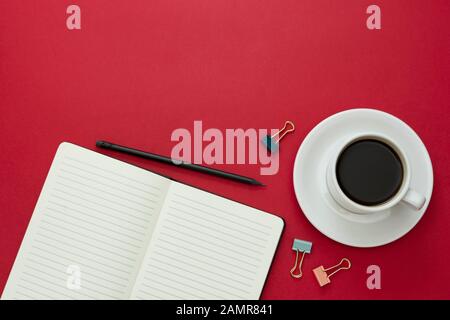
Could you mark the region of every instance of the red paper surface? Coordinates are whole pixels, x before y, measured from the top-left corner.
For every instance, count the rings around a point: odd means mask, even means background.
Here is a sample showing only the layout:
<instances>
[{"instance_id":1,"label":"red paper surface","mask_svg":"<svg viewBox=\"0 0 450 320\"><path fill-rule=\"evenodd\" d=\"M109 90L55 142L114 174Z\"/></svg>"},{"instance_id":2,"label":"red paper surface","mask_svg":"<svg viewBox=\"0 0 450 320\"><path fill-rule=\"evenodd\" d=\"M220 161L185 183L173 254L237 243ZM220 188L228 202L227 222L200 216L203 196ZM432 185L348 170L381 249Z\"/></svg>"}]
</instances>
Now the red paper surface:
<instances>
[{"instance_id":1,"label":"red paper surface","mask_svg":"<svg viewBox=\"0 0 450 320\"><path fill-rule=\"evenodd\" d=\"M191 184L281 216L285 219L286 227L262 295L264 299L350 299L450 298L450 266L449 145L450 5L448 0L419 1L257 0L135 0L129 1L107 0L41 0L25 1L3 0L0 4L0 128L2 143L0 159L0 291L4 287L58 144L65 140L94 149L95 140L102 139L168 155L174 145L169 138L175 128L192 128L194 120L202 120L204 128L278 128L288 119L297 124L297 131L283 140L279 173L274 176L259 176L259 165L225 165L216 167L256 178L268 185L264 188L256 188L122 155L115 156ZM294 158L301 141L316 124L333 113L353 107L375 108L389 112L405 121L420 135L427 147L433 163L435 181L432 201L423 219L409 234L394 243L374 249L351 248L332 241L320 233L306 220L297 203L292 184L292 173ZM294 237L313 241L313 252L304 259L304 279L297 281L288 275L295 256L291 248ZM320 289L310 270L320 265L331 266L343 257L352 260L352 269L335 275L330 285ZM80 5L82 13L82 30L69 31L66 27L66 7L71 4ZM380 5L382 12L382 29L371 31L366 28L366 8L371 4ZM366 268L373 264L380 265L382 290L368 290Z\"/></svg>"}]
</instances>

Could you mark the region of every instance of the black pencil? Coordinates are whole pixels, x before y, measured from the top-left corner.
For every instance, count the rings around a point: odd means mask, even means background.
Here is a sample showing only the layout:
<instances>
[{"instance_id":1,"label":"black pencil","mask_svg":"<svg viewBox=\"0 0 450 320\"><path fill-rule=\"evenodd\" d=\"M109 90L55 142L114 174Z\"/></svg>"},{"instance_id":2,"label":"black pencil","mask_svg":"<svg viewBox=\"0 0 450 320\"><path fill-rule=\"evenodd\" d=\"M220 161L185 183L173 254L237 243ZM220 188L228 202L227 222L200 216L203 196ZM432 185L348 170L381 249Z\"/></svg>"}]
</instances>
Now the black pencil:
<instances>
[{"instance_id":1,"label":"black pencil","mask_svg":"<svg viewBox=\"0 0 450 320\"><path fill-rule=\"evenodd\" d=\"M96 142L96 146L100 148L108 149L136 156L143 158L152 160L176 166L183 168L216 176L252 185L265 186L255 179L231 173L207 167L195 164L183 162L184 161L173 160L169 157L164 156L139 150L131 148L100 140Z\"/></svg>"}]
</instances>

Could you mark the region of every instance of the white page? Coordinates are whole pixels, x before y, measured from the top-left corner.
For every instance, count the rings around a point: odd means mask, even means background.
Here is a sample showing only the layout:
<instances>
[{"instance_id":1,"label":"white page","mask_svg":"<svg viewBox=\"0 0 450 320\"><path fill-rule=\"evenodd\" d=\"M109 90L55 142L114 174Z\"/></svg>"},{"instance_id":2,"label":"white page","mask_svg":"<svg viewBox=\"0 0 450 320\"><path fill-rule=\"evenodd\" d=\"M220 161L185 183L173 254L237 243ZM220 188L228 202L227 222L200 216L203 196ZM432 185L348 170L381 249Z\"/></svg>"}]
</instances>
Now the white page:
<instances>
[{"instance_id":1,"label":"white page","mask_svg":"<svg viewBox=\"0 0 450 320\"><path fill-rule=\"evenodd\" d=\"M170 187L156 227L131 296L132 299L258 299L260 295L284 225L281 218L218 196L173 181Z\"/></svg>"},{"instance_id":2,"label":"white page","mask_svg":"<svg viewBox=\"0 0 450 320\"><path fill-rule=\"evenodd\" d=\"M1 299L128 299L162 205L170 180L147 171L89 150L67 143L61 143L48 175ZM80 269L80 289L67 271Z\"/></svg>"}]
</instances>

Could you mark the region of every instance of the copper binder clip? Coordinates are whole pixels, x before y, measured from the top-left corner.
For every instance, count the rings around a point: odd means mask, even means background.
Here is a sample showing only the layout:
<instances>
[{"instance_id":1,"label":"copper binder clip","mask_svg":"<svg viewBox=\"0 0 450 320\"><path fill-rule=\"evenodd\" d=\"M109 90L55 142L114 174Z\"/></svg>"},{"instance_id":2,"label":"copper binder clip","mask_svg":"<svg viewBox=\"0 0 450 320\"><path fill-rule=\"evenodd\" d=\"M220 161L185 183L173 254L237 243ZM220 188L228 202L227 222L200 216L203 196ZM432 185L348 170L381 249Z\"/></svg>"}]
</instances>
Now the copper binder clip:
<instances>
[{"instance_id":1,"label":"copper binder clip","mask_svg":"<svg viewBox=\"0 0 450 320\"><path fill-rule=\"evenodd\" d=\"M350 269L351 265L351 263L349 259L345 258L343 258L339 263L334 266L331 267L326 269L325 270L323 266L316 267L318 268L313 269L313 272L318 282L321 287L331 282L330 277L334 275L336 273L341 270L345 270ZM329 274L327 274L327 271L329 271L336 268L338 268ZM348 264L346 265L348 266L343 266L344 263Z\"/></svg>"}]
</instances>

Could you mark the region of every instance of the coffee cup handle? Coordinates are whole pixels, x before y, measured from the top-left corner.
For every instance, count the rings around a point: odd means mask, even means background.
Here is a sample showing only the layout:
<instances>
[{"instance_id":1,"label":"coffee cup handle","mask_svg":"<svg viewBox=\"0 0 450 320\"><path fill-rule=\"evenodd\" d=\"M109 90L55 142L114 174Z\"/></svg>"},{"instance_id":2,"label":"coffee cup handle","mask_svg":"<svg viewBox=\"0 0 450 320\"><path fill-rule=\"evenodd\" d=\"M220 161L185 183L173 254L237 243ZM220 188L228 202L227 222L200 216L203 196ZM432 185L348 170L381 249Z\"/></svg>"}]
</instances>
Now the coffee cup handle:
<instances>
[{"instance_id":1,"label":"coffee cup handle","mask_svg":"<svg viewBox=\"0 0 450 320\"><path fill-rule=\"evenodd\" d=\"M410 205L417 210L420 210L424 205L426 201L426 198L417 192L411 189L409 189L406 194L402 201Z\"/></svg>"}]
</instances>

